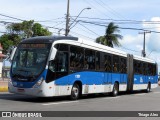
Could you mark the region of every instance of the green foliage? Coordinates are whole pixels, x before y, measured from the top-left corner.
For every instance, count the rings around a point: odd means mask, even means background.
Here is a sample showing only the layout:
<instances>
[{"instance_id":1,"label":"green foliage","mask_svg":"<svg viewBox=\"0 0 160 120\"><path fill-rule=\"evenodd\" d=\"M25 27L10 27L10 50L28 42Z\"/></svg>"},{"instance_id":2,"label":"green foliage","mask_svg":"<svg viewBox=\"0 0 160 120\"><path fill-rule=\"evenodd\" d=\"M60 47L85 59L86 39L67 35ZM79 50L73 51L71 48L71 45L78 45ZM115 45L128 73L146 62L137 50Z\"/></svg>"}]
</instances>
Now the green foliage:
<instances>
[{"instance_id":1,"label":"green foliage","mask_svg":"<svg viewBox=\"0 0 160 120\"><path fill-rule=\"evenodd\" d=\"M32 20L28 21L24 21L21 23L13 23L7 26L7 29L9 33L13 34L17 34L22 38L20 39L27 38L37 36L48 36L52 34L52 33L47 30L48 29L43 28L41 24L37 23L33 23L35 22Z\"/></svg>"},{"instance_id":2,"label":"green foliage","mask_svg":"<svg viewBox=\"0 0 160 120\"><path fill-rule=\"evenodd\" d=\"M104 45L108 46L108 44L105 38L105 36L101 36L97 38L96 37L96 42Z\"/></svg>"},{"instance_id":3,"label":"green foliage","mask_svg":"<svg viewBox=\"0 0 160 120\"><path fill-rule=\"evenodd\" d=\"M32 20L28 21L23 21L21 24L22 27L21 28L23 32L23 38L27 38L32 37L33 33L32 28L34 24L34 21Z\"/></svg>"},{"instance_id":4,"label":"green foliage","mask_svg":"<svg viewBox=\"0 0 160 120\"><path fill-rule=\"evenodd\" d=\"M1 36L0 39L0 43L2 44L3 48L3 53L6 54L9 47L12 46L13 46L14 43L13 42L10 38L10 35L5 34Z\"/></svg>"},{"instance_id":5,"label":"green foliage","mask_svg":"<svg viewBox=\"0 0 160 120\"><path fill-rule=\"evenodd\" d=\"M21 23L14 23L10 24L6 27L8 34L5 34L0 37L0 43L2 44L3 48L3 53L5 53L6 55L8 48L14 45L16 45L14 46L18 45L18 44L22 39L31 37L40 36L48 36L53 34L47 29L43 28L41 24L37 23L33 23L35 22L32 20L28 21L24 21Z\"/></svg>"},{"instance_id":6,"label":"green foliage","mask_svg":"<svg viewBox=\"0 0 160 120\"><path fill-rule=\"evenodd\" d=\"M41 24L37 23L35 23L32 28L33 34L33 36L48 36L52 34L52 33L48 31L48 30L43 28Z\"/></svg>"},{"instance_id":7,"label":"green foliage","mask_svg":"<svg viewBox=\"0 0 160 120\"><path fill-rule=\"evenodd\" d=\"M119 34L115 34L121 31L119 30L117 25L113 25L115 24L112 22L110 23L109 24L106 29L105 34L104 36L101 36L96 39L96 42L107 46L113 47L113 45L118 46L118 47L121 46L121 45L118 40L118 39L122 39L123 37Z\"/></svg>"}]
</instances>

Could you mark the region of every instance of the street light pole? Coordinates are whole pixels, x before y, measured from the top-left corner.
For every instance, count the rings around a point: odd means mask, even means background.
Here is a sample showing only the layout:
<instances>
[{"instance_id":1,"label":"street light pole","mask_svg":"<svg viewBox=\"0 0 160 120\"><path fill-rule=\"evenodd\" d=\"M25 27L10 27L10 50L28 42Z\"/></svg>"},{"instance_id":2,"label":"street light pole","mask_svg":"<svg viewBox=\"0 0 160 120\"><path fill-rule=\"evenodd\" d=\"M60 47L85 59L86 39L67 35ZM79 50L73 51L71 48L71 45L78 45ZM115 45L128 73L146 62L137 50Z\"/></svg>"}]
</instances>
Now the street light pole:
<instances>
[{"instance_id":1,"label":"street light pole","mask_svg":"<svg viewBox=\"0 0 160 120\"><path fill-rule=\"evenodd\" d=\"M69 30L71 25L75 22L82 12L86 9L92 9L88 7L89 8L86 8L82 9L80 13L78 15L74 20L70 26L69 25L69 20L70 22L69 17L69 10L70 0L68 0L67 5L67 10L66 19L66 23L65 36L68 36Z\"/></svg>"},{"instance_id":2,"label":"street light pole","mask_svg":"<svg viewBox=\"0 0 160 120\"><path fill-rule=\"evenodd\" d=\"M146 33L151 33L151 31L146 31L138 33L140 34L144 34L144 38L143 47L142 53L143 57L146 57L145 48L145 37Z\"/></svg>"},{"instance_id":3,"label":"street light pole","mask_svg":"<svg viewBox=\"0 0 160 120\"><path fill-rule=\"evenodd\" d=\"M68 36L69 30L69 8L70 0L68 0L67 7L67 12L66 19L66 23L65 36Z\"/></svg>"},{"instance_id":4,"label":"street light pole","mask_svg":"<svg viewBox=\"0 0 160 120\"><path fill-rule=\"evenodd\" d=\"M147 57L149 57L152 52L156 51L157 50L152 50L148 55Z\"/></svg>"},{"instance_id":5,"label":"street light pole","mask_svg":"<svg viewBox=\"0 0 160 120\"><path fill-rule=\"evenodd\" d=\"M83 11L87 9L88 10L92 8L88 7L83 9L82 9L80 13L78 14L74 20L70 25L70 27L71 27L80 15Z\"/></svg>"}]
</instances>

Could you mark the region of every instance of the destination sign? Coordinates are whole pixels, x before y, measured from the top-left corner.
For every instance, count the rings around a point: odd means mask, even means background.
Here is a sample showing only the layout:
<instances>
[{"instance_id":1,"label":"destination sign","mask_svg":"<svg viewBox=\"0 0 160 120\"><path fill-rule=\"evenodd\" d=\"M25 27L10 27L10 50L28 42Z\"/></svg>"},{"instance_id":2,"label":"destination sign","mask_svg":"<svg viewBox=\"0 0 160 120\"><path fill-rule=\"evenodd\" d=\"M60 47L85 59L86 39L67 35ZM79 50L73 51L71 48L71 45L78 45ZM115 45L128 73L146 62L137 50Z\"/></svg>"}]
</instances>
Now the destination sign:
<instances>
[{"instance_id":1,"label":"destination sign","mask_svg":"<svg viewBox=\"0 0 160 120\"><path fill-rule=\"evenodd\" d=\"M45 44L22 44L21 43L20 48L46 48L48 46Z\"/></svg>"}]
</instances>

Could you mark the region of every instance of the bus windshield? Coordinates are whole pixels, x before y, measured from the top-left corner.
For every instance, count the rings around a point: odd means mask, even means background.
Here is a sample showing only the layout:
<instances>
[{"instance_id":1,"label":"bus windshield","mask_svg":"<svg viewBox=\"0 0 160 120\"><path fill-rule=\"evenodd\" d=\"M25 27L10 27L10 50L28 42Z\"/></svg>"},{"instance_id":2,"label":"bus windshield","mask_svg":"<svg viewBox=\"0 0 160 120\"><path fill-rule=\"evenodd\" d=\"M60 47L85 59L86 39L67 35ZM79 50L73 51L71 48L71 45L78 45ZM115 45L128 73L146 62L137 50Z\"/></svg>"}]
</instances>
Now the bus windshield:
<instances>
[{"instance_id":1,"label":"bus windshield","mask_svg":"<svg viewBox=\"0 0 160 120\"><path fill-rule=\"evenodd\" d=\"M45 68L49 53L51 44L20 44L18 47L12 62L12 69L11 67L12 77L15 78L17 79L15 80L31 81L36 79L42 72ZM21 79L21 78L25 78L26 79Z\"/></svg>"}]
</instances>

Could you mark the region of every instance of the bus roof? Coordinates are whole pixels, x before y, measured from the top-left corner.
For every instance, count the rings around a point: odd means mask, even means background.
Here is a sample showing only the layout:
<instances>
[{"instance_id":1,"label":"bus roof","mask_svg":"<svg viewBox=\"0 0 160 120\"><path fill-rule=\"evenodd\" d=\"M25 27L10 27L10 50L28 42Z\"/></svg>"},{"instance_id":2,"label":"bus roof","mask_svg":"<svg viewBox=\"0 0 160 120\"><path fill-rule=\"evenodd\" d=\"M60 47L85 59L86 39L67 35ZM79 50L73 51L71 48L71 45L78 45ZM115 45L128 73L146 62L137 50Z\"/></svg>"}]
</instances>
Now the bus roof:
<instances>
[{"instance_id":1,"label":"bus roof","mask_svg":"<svg viewBox=\"0 0 160 120\"><path fill-rule=\"evenodd\" d=\"M29 38L22 40L21 44L22 43L53 43L54 41L61 40L65 40L63 39L68 40L73 40L78 41L78 38L76 37L62 36L40 36L36 37Z\"/></svg>"},{"instance_id":2,"label":"bus roof","mask_svg":"<svg viewBox=\"0 0 160 120\"><path fill-rule=\"evenodd\" d=\"M114 48L110 47L100 44L96 43L92 41L82 40L82 45L86 46L86 45L95 49L97 49L104 52L113 54L122 56L127 57L127 53L123 51L118 50Z\"/></svg>"},{"instance_id":3,"label":"bus roof","mask_svg":"<svg viewBox=\"0 0 160 120\"><path fill-rule=\"evenodd\" d=\"M137 60L138 60L151 63L157 63L155 61L149 58L139 56L135 55L134 54L134 59Z\"/></svg>"}]
</instances>

